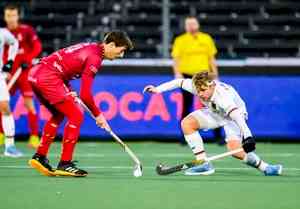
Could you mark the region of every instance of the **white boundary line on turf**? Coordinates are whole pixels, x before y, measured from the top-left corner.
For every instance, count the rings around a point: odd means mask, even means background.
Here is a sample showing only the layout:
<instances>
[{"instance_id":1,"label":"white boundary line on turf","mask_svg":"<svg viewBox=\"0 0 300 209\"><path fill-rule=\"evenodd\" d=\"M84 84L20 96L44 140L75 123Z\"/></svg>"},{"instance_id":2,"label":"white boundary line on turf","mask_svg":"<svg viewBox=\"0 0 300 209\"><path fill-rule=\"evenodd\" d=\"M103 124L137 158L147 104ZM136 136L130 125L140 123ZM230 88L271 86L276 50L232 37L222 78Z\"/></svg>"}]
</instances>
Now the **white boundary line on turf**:
<instances>
[{"instance_id":1,"label":"white boundary line on turf","mask_svg":"<svg viewBox=\"0 0 300 209\"><path fill-rule=\"evenodd\" d=\"M132 169L132 166L82 166L82 168L87 169ZM250 168L244 167L246 168L240 167L217 167L216 170L251 170L254 168ZM8 165L6 166L0 166L0 170L1 168L14 169L27 169L31 168L29 166L17 165ZM283 168L283 170L294 171L300 171L300 168L290 167L286 167L288 168ZM142 168L150 169L154 169L155 167L156 166L150 167L152 166L145 166Z\"/></svg>"},{"instance_id":2,"label":"white boundary line on turf","mask_svg":"<svg viewBox=\"0 0 300 209\"><path fill-rule=\"evenodd\" d=\"M159 157L172 158L185 157L192 156L192 153L171 153L163 154L157 153L153 153L151 154L138 154L139 157ZM77 158L98 158L113 157L117 157L124 156L124 154L98 154L94 153L94 154L89 153L83 154L85 153L79 153L74 155ZM260 153L259 155L263 157L300 157L300 153ZM47 156L51 157L56 157L60 156L60 153L52 153ZM30 154L25 154L20 158L29 158L33 156ZM209 156L213 156L219 154L217 153L210 153ZM2 154L1 153L0 157L7 157Z\"/></svg>"}]
</instances>

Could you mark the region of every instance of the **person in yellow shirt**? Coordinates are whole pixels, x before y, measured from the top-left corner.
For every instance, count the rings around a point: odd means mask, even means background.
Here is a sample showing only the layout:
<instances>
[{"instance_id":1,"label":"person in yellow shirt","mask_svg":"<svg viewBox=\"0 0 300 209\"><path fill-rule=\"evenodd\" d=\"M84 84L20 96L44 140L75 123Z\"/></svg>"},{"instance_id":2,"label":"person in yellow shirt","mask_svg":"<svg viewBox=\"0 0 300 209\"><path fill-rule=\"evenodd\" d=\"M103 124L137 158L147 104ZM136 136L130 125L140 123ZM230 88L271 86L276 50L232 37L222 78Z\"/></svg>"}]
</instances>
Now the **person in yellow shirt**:
<instances>
[{"instance_id":1,"label":"person in yellow shirt","mask_svg":"<svg viewBox=\"0 0 300 209\"><path fill-rule=\"evenodd\" d=\"M199 24L198 20L194 17L187 17L185 20L185 33L176 37L173 46L172 52L172 56L174 60L174 64L173 68L175 76L181 78L185 76L192 76L197 73L206 71L210 72L212 76L217 77L218 73L216 64L215 55L217 54L217 50L213 40L209 34L199 31Z\"/></svg>"},{"instance_id":2,"label":"person in yellow shirt","mask_svg":"<svg viewBox=\"0 0 300 209\"><path fill-rule=\"evenodd\" d=\"M218 71L215 58L217 51L214 41L210 35L199 30L200 26L197 18L193 16L185 17L185 33L176 37L172 48L173 68L175 78L190 78L197 73L207 71L210 73L210 77L217 78L218 76ZM183 91L183 107L182 118L186 117L192 109L193 103L193 96L187 92ZM216 137L220 137L220 131L215 132Z\"/></svg>"}]
</instances>

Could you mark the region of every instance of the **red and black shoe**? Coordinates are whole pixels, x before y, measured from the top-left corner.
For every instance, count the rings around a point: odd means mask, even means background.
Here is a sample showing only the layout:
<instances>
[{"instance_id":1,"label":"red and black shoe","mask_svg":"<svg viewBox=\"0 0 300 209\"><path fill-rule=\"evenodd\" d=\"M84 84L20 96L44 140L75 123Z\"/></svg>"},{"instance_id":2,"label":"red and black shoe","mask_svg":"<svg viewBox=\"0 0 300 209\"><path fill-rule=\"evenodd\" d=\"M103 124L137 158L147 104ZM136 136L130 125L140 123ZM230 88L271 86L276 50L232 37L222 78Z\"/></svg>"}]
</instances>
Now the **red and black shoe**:
<instances>
[{"instance_id":1,"label":"red and black shoe","mask_svg":"<svg viewBox=\"0 0 300 209\"><path fill-rule=\"evenodd\" d=\"M80 177L84 177L88 175L88 172L84 170L77 168L75 164L75 161L60 161L58 165L56 170L55 171L55 175L59 176L63 176Z\"/></svg>"},{"instance_id":2,"label":"red and black shoe","mask_svg":"<svg viewBox=\"0 0 300 209\"><path fill-rule=\"evenodd\" d=\"M55 174L54 170L49 163L49 161L46 157L46 156L41 155L36 153L36 154L33 155L32 159L28 162L31 167L35 169L43 175L48 176L55 176Z\"/></svg>"}]
</instances>

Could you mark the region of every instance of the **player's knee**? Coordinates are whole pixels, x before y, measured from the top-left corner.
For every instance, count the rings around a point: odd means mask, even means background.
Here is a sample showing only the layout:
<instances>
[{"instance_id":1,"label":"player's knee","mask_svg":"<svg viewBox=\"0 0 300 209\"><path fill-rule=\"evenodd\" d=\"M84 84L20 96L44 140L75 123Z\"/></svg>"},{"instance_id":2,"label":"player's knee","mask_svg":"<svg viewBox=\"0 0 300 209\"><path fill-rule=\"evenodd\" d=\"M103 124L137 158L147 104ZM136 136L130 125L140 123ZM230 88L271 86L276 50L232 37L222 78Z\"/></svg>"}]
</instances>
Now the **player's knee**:
<instances>
[{"instance_id":1,"label":"player's knee","mask_svg":"<svg viewBox=\"0 0 300 209\"><path fill-rule=\"evenodd\" d=\"M81 111L79 111L78 116L78 121L81 125L84 119L84 113Z\"/></svg>"},{"instance_id":2,"label":"player's knee","mask_svg":"<svg viewBox=\"0 0 300 209\"><path fill-rule=\"evenodd\" d=\"M0 102L0 110L1 114L6 115L10 115L11 113L10 108L8 102Z\"/></svg>"},{"instance_id":3,"label":"player's knee","mask_svg":"<svg viewBox=\"0 0 300 209\"><path fill-rule=\"evenodd\" d=\"M70 123L79 126L81 125L84 119L84 113L80 110L79 109L75 111L74 110L73 115L72 113L70 117L68 117Z\"/></svg>"},{"instance_id":4,"label":"player's knee","mask_svg":"<svg viewBox=\"0 0 300 209\"><path fill-rule=\"evenodd\" d=\"M181 122L181 127L185 135L186 134L190 134L198 130L199 129L199 125L197 121L191 116L188 116L184 118Z\"/></svg>"},{"instance_id":5,"label":"player's knee","mask_svg":"<svg viewBox=\"0 0 300 209\"><path fill-rule=\"evenodd\" d=\"M227 149L230 151L235 150L241 147L241 144L239 140L229 140L227 144ZM242 160L243 160L245 156L245 152L243 151L237 153L233 155L232 156L232 157Z\"/></svg>"},{"instance_id":6,"label":"player's knee","mask_svg":"<svg viewBox=\"0 0 300 209\"><path fill-rule=\"evenodd\" d=\"M35 108L34 106L33 99L31 97L27 97L25 98L24 99L24 104L27 110L35 112Z\"/></svg>"},{"instance_id":7,"label":"player's knee","mask_svg":"<svg viewBox=\"0 0 300 209\"><path fill-rule=\"evenodd\" d=\"M231 156L233 157L240 160L243 160L245 156L245 153L242 152L238 153L237 153Z\"/></svg>"}]
</instances>

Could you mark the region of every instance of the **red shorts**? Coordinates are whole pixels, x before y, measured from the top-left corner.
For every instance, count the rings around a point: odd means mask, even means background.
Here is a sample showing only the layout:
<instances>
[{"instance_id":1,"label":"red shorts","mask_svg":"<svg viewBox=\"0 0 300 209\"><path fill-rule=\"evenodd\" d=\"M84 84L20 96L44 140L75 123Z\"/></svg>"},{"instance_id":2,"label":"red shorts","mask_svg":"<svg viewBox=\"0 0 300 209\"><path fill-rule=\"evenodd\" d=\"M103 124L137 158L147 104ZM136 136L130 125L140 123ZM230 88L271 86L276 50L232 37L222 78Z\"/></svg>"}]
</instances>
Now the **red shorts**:
<instances>
[{"instance_id":1,"label":"red shorts","mask_svg":"<svg viewBox=\"0 0 300 209\"><path fill-rule=\"evenodd\" d=\"M57 103L64 101L69 95L70 91L61 77L58 72L54 71L56 70L51 68L45 64L38 64L31 68L30 70L28 79L31 85L34 92L42 104L43 103L49 110L49 106L51 106Z\"/></svg>"},{"instance_id":2,"label":"red shorts","mask_svg":"<svg viewBox=\"0 0 300 209\"><path fill-rule=\"evenodd\" d=\"M34 95L33 91L29 82L28 81L28 74L29 70L24 70L19 77L16 82L12 87L10 90L10 94L13 95L15 94L18 89L19 89L23 97L33 97Z\"/></svg>"}]
</instances>

